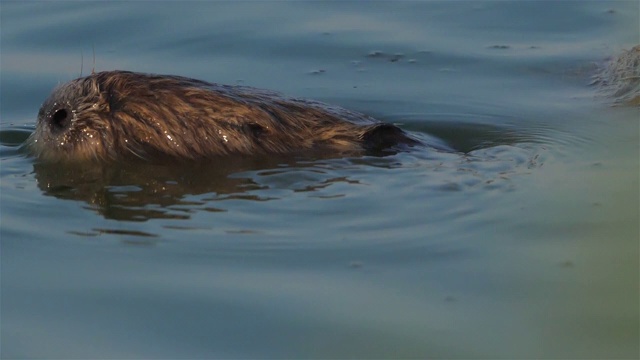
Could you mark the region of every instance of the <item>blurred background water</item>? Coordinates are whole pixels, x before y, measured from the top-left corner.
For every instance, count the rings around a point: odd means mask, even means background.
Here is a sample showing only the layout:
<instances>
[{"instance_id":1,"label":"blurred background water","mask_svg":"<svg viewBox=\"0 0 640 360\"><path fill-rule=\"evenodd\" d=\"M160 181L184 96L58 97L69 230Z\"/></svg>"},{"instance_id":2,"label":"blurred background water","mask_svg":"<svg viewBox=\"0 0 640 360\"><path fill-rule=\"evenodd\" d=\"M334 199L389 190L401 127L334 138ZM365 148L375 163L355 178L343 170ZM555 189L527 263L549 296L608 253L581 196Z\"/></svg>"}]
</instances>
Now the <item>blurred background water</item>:
<instances>
[{"instance_id":1,"label":"blurred background water","mask_svg":"<svg viewBox=\"0 0 640 360\"><path fill-rule=\"evenodd\" d=\"M637 107L614 106L589 83L607 58L640 43L638 1L245 2L1 2L0 139L0 332L1 358L633 358L638 356L639 123ZM453 151L422 149L390 156L337 159L247 159L204 168L150 165L84 169L45 166L26 156L20 145L34 128L38 108L53 87L93 70L117 69L182 75L220 83L249 85L327 102L365 113L451 147Z\"/></svg>"}]
</instances>

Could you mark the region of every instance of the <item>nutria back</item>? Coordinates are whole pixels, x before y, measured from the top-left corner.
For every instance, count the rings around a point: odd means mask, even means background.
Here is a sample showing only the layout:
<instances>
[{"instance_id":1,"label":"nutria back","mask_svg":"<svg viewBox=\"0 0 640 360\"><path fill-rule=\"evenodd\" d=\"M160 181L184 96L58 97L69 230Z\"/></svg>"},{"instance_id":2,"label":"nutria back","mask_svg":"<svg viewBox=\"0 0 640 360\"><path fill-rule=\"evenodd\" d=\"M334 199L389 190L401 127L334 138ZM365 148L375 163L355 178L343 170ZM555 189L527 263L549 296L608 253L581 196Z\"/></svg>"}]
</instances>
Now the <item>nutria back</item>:
<instances>
[{"instance_id":1,"label":"nutria back","mask_svg":"<svg viewBox=\"0 0 640 360\"><path fill-rule=\"evenodd\" d=\"M56 88L40 108L36 129L26 144L33 154L42 160L92 160L99 161L129 159L158 160L167 159L198 160L234 154L246 155L295 153L309 151L334 152L338 154L352 154L365 151L376 151L402 144L412 145L418 143L395 125L381 123L366 115L313 101L289 98L274 92L247 87L222 85L177 76L157 75L120 71L110 71L97 73L71 81Z\"/></svg>"}]
</instances>

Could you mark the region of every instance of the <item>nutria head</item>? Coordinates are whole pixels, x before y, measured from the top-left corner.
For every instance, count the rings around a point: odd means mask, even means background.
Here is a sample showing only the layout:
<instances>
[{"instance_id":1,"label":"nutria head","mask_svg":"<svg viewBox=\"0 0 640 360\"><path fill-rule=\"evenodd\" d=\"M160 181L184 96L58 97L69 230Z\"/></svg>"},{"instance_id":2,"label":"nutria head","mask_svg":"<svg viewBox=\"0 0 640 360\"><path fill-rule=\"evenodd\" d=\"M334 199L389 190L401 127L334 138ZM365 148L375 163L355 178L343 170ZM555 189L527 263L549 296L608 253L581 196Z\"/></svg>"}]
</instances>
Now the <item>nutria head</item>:
<instances>
[{"instance_id":1,"label":"nutria head","mask_svg":"<svg viewBox=\"0 0 640 360\"><path fill-rule=\"evenodd\" d=\"M391 146L400 142L414 143L396 126L378 123L364 115L315 102L286 98L276 93L247 87L219 85L181 77L143 74L121 71L111 71L92 74L57 87L43 104L39 112L36 130L30 137L27 144L32 153L41 159L50 161L71 160L91 160L98 161L128 159L158 160L167 158L180 159L203 159L231 154L247 155L296 152L313 150L334 151L346 153Z\"/></svg>"},{"instance_id":2,"label":"nutria head","mask_svg":"<svg viewBox=\"0 0 640 360\"><path fill-rule=\"evenodd\" d=\"M55 159L74 158L83 159L103 157L102 149L109 145L104 143L104 137L100 135L107 130L108 125L102 115L105 111L100 89L97 82L89 78L84 78L72 81L56 88L44 103L39 110L36 130L30 137L27 143L32 152L40 158L51 160Z\"/></svg>"}]
</instances>

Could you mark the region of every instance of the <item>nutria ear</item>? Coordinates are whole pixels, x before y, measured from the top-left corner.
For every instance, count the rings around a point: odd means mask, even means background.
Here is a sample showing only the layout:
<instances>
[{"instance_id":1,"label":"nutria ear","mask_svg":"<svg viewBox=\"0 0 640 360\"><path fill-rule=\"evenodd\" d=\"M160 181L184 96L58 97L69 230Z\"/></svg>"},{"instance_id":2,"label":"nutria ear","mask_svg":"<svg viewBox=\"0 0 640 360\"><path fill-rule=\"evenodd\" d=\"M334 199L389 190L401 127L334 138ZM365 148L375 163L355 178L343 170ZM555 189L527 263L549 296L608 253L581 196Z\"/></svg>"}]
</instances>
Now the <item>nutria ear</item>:
<instances>
[{"instance_id":1,"label":"nutria ear","mask_svg":"<svg viewBox=\"0 0 640 360\"><path fill-rule=\"evenodd\" d=\"M255 138L258 138L264 134L269 130L265 128L265 127L257 123L247 123L243 124L244 131Z\"/></svg>"},{"instance_id":2,"label":"nutria ear","mask_svg":"<svg viewBox=\"0 0 640 360\"><path fill-rule=\"evenodd\" d=\"M381 150L400 144L404 144L411 145L416 143L416 141L410 138L399 128L393 125L387 124L376 124L365 131L362 135L363 145L368 150Z\"/></svg>"}]
</instances>

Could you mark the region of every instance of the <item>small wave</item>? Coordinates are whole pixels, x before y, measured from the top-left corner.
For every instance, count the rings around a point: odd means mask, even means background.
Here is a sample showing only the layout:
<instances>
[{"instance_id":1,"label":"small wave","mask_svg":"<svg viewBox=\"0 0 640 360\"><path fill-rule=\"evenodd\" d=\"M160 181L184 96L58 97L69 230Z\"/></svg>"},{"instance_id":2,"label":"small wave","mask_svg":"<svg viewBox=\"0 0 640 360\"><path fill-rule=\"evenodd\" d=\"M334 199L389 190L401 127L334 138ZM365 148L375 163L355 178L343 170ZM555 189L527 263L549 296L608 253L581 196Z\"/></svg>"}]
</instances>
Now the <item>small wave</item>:
<instances>
[{"instance_id":1,"label":"small wave","mask_svg":"<svg viewBox=\"0 0 640 360\"><path fill-rule=\"evenodd\" d=\"M8 147L19 147L24 143L34 130L33 126L28 126L4 127L0 131L0 145Z\"/></svg>"}]
</instances>

